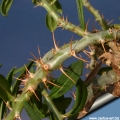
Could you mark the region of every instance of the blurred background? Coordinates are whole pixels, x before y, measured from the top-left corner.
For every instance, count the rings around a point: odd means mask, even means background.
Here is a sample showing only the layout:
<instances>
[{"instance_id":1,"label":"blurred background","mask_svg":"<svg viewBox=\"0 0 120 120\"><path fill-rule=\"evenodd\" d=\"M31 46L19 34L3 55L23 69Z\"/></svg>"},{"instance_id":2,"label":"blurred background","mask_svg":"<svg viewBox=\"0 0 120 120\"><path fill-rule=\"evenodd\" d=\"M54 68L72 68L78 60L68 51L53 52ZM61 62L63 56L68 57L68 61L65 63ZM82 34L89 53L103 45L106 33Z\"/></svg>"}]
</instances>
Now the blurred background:
<instances>
[{"instance_id":1,"label":"blurred background","mask_svg":"<svg viewBox=\"0 0 120 120\"><path fill-rule=\"evenodd\" d=\"M41 55L43 56L43 55L54 47L51 33L47 28L45 24L45 19L46 13L47 13L45 9L41 7L36 7L35 9L33 3L32 5L32 0L31 1L25 0L15 0L13 3L12 7L9 12L9 14L7 17L3 17L1 14L0 16L0 63L2 66L0 69L0 74L3 74L5 77L10 70L10 69L16 66L16 67L20 67L29 62L29 58L33 59L33 58L30 53L31 51L34 55L38 56L37 46L39 46L41 51ZM94 0L89 0L91 4L103 14L105 19L110 21L110 20L114 19L112 23L120 23L120 18L119 20L120 14L120 9L119 4L120 6L120 1L118 0L112 1L114 0L102 0L98 1ZM82 120L86 120L90 117L120 117L119 110L120 112L120 107L118 106L120 103L120 99L117 99L109 104L94 112L93 112L82 119ZM78 25L80 24L77 15L77 11L76 4L75 0L66 1L64 0L59 0L62 5L63 9L63 15L66 16L68 15L68 21L72 22L73 24ZM63 45L65 43L69 43L69 42L73 35L73 40L80 39L81 37L71 32L65 30L61 30L61 28L58 28L55 32L55 37L58 42L59 40L59 46ZM93 30L94 26L99 29L99 25L95 23L95 20L91 13L90 14L88 10L84 9L85 17L85 21L87 22L89 18L90 20L88 30ZM22 120L30 120L28 116L26 114L24 110L22 113ZM67 66L75 60L75 59L71 58L73 59L69 59L69 62L65 62L65 66Z\"/></svg>"}]
</instances>

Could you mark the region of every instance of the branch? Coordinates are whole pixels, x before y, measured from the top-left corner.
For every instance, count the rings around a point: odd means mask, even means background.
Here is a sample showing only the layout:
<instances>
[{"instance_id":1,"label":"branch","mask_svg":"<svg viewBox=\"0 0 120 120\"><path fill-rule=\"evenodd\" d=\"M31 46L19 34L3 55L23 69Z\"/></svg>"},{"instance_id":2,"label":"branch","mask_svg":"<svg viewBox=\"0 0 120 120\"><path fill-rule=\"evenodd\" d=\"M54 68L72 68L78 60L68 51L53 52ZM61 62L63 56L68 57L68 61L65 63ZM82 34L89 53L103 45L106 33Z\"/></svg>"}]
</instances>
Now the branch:
<instances>
[{"instance_id":1,"label":"branch","mask_svg":"<svg viewBox=\"0 0 120 120\"><path fill-rule=\"evenodd\" d=\"M42 0L42 1L38 3L38 5L44 7L53 18L57 21L59 26L62 27L67 30L72 31L72 32L77 34L81 36L84 36L86 34L85 31L82 30L79 26L75 26L75 25L71 23L66 20L64 20L64 18L58 14L59 13L55 10L54 9L52 6L53 5L46 0Z\"/></svg>"},{"instance_id":2,"label":"branch","mask_svg":"<svg viewBox=\"0 0 120 120\"><path fill-rule=\"evenodd\" d=\"M109 25L107 23L100 14L98 10L97 10L90 4L88 0L82 0L84 6L93 14L96 19L96 21L98 21L103 28L105 30L109 29Z\"/></svg>"},{"instance_id":3,"label":"branch","mask_svg":"<svg viewBox=\"0 0 120 120\"><path fill-rule=\"evenodd\" d=\"M72 52L78 53L79 52L86 48L88 46L92 44L98 44L104 39L105 39L107 43L107 41L111 41L113 40L115 36L120 37L120 31L117 31L113 29L108 30L97 33L95 33L84 36L81 40L77 40L73 42L72 46L69 44L64 45L57 50L54 50L55 52L51 54L52 51L48 52L43 58L42 60L40 57L40 60L36 59L36 64L40 67L36 70L35 74L30 74L30 71L27 80L28 78L28 82L26 83L24 88L22 94L15 99L13 108L9 114L5 119L6 120L13 120L15 118L19 118L20 116L20 114L24 106L24 102L27 101L29 101L30 97L34 94L36 97L35 91L40 83L42 83L45 78L48 74L54 70L59 69L64 61L69 58L73 56L71 54L71 50L72 48ZM101 84L105 83L105 80L101 82L104 82ZM112 80L111 83L113 82ZM48 61L47 59L48 57ZM44 62L45 60L45 64Z\"/></svg>"}]
</instances>

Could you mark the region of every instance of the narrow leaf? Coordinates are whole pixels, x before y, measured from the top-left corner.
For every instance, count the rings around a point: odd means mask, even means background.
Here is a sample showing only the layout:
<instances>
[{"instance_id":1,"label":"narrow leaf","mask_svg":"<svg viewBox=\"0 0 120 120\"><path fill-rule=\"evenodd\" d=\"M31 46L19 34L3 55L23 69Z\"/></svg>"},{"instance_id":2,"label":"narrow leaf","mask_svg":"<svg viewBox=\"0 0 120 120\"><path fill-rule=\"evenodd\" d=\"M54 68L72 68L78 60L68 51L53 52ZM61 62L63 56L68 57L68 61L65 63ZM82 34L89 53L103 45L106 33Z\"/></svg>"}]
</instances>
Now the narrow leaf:
<instances>
[{"instance_id":1,"label":"narrow leaf","mask_svg":"<svg viewBox=\"0 0 120 120\"><path fill-rule=\"evenodd\" d=\"M31 69L32 65L33 67L34 62L32 61L30 61L30 62L26 64L26 65L16 69L14 72L14 74L19 74L18 77L20 77L23 73L24 75L26 71L25 66L26 66L28 70Z\"/></svg>"},{"instance_id":2,"label":"narrow leaf","mask_svg":"<svg viewBox=\"0 0 120 120\"><path fill-rule=\"evenodd\" d=\"M76 101L78 104L79 100L80 99L81 99L79 104L77 108L73 111L70 113L73 115L78 114L83 108L86 102L87 97L88 93L87 88L83 81L82 80L78 81L80 82L80 86L79 87L81 87L81 91L77 91L76 94ZM80 97L79 99L77 96L78 94L82 95L78 97ZM80 88L78 88L78 89L79 89ZM78 92L78 93L77 94L77 92Z\"/></svg>"},{"instance_id":3,"label":"narrow leaf","mask_svg":"<svg viewBox=\"0 0 120 120\"><path fill-rule=\"evenodd\" d=\"M76 86L76 97L75 102L71 110L67 113L65 115L69 116L72 115L72 116L80 112L84 106L85 103L87 98L88 93L87 92L87 88L84 83L81 79L79 79Z\"/></svg>"},{"instance_id":4,"label":"narrow leaf","mask_svg":"<svg viewBox=\"0 0 120 120\"><path fill-rule=\"evenodd\" d=\"M17 80L13 86L12 92L14 96L16 95L19 88L20 87L18 87L21 82L22 81ZM18 78L19 78L24 74L26 73L26 70L24 66L20 68L16 70L15 70L14 74L18 74L19 72ZM31 68L34 62L32 61L30 62L26 65L26 66L28 70Z\"/></svg>"},{"instance_id":5,"label":"narrow leaf","mask_svg":"<svg viewBox=\"0 0 120 120\"><path fill-rule=\"evenodd\" d=\"M62 14L62 7L59 1L57 0L55 1L51 1L55 4L52 4L53 9L57 11L58 13Z\"/></svg>"},{"instance_id":6,"label":"narrow leaf","mask_svg":"<svg viewBox=\"0 0 120 120\"><path fill-rule=\"evenodd\" d=\"M83 9L82 0L76 0L77 7L78 17L78 18L80 22L81 27L84 31L86 29L85 24L84 18L84 14Z\"/></svg>"},{"instance_id":7,"label":"narrow leaf","mask_svg":"<svg viewBox=\"0 0 120 120\"><path fill-rule=\"evenodd\" d=\"M113 69L111 68L113 67L103 67L98 71L98 75L101 75L106 72Z\"/></svg>"},{"instance_id":8,"label":"narrow leaf","mask_svg":"<svg viewBox=\"0 0 120 120\"><path fill-rule=\"evenodd\" d=\"M46 25L51 32L53 32L57 27L57 23L54 19L50 14L47 14L46 17Z\"/></svg>"},{"instance_id":9,"label":"narrow leaf","mask_svg":"<svg viewBox=\"0 0 120 120\"><path fill-rule=\"evenodd\" d=\"M13 0L2 0L1 5L1 13L3 16L7 16L8 14L8 12L13 2Z\"/></svg>"},{"instance_id":10,"label":"narrow leaf","mask_svg":"<svg viewBox=\"0 0 120 120\"><path fill-rule=\"evenodd\" d=\"M10 87L11 87L13 78L14 76L15 67L11 69L6 78Z\"/></svg>"},{"instance_id":11,"label":"narrow leaf","mask_svg":"<svg viewBox=\"0 0 120 120\"><path fill-rule=\"evenodd\" d=\"M46 113L46 112L48 112L43 109L38 109L38 107L36 103L33 103L32 107L37 114L39 114L40 118L44 118L48 116ZM42 108L44 104L40 107Z\"/></svg>"},{"instance_id":12,"label":"narrow leaf","mask_svg":"<svg viewBox=\"0 0 120 120\"><path fill-rule=\"evenodd\" d=\"M11 93L9 85L7 81L4 76L0 74L0 96L3 100L8 101L13 101L14 99L14 98Z\"/></svg>"},{"instance_id":13,"label":"narrow leaf","mask_svg":"<svg viewBox=\"0 0 120 120\"><path fill-rule=\"evenodd\" d=\"M6 110L6 106L3 100L2 99L1 97L0 100L0 119L2 120L4 116Z\"/></svg>"},{"instance_id":14,"label":"narrow leaf","mask_svg":"<svg viewBox=\"0 0 120 120\"><path fill-rule=\"evenodd\" d=\"M72 81L67 77L63 74L58 78L57 84L61 86L60 88L59 88L55 86L53 88L51 91L50 96L52 98L56 98L61 96L67 92L69 90L76 84L72 83L74 82ZM83 62L79 60L77 61L72 64L65 70L66 74L70 77L76 82L77 82L79 78L82 73L83 66Z\"/></svg>"},{"instance_id":15,"label":"narrow leaf","mask_svg":"<svg viewBox=\"0 0 120 120\"><path fill-rule=\"evenodd\" d=\"M38 2L38 0L32 0L33 5L34 4L37 4Z\"/></svg>"},{"instance_id":16,"label":"narrow leaf","mask_svg":"<svg viewBox=\"0 0 120 120\"><path fill-rule=\"evenodd\" d=\"M53 11L54 10L60 14L62 14L62 7L59 1L57 0L48 0L48 3L49 1L52 6Z\"/></svg>"},{"instance_id":17,"label":"narrow leaf","mask_svg":"<svg viewBox=\"0 0 120 120\"><path fill-rule=\"evenodd\" d=\"M0 69L2 66L2 64L0 64Z\"/></svg>"},{"instance_id":18,"label":"narrow leaf","mask_svg":"<svg viewBox=\"0 0 120 120\"><path fill-rule=\"evenodd\" d=\"M54 3L58 0L49 0L53 3Z\"/></svg>"},{"instance_id":19,"label":"narrow leaf","mask_svg":"<svg viewBox=\"0 0 120 120\"><path fill-rule=\"evenodd\" d=\"M61 111L63 111L67 109L70 104L72 100L72 98L68 97L69 98L64 98L60 99L56 98L58 99L53 99L53 102L58 110Z\"/></svg>"},{"instance_id":20,"label":"narrow leaf","mask_svg":"<svg viewBox=\"0 0 120 120\"><path fill-rule=\"evenodd\" d=\"M24 104L24 106L26 111L31 119L32 120L42 120L40 117L34 110L26 101Z\"/></svg>"},{"instance_id":21,"label":"narrow leaf","mask_svg":"<svg viewBox=\"0 0 120 120\"><path fill-rule=\"evenodd\" d=\"M38 109L43 109L42 106L42 96L40 91L40 87L38 86L37 90L35 91L37 96L40 100L40 101L34 96L32 96L30 100L31 102L30 103L32 104L30 104L34 109L34 103L36 105Z\"/></svg>"}]
</instances>

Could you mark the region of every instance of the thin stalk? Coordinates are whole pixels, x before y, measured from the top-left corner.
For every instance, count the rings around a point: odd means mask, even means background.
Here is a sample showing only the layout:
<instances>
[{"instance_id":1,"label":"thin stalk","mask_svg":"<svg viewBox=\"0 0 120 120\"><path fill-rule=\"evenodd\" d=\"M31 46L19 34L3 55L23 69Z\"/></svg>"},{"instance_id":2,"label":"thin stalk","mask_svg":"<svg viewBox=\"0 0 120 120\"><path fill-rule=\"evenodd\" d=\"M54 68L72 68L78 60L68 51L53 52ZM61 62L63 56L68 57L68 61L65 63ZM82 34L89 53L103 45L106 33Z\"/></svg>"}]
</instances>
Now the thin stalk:
<instances>
[{"instance_id":1,"label":"thin stalk","mask_svg":"<svg viewBox=\"0 0 120 120\"><path fill-rule=\"evenodd\" d=\"M88 0L82 0L83 4L94 16L96 20L97 21L98 21L103 28L105 30L109 29L109 25L107 23L100 14L98 10L97 10L92 6Z\"/></svg>"},{"instance_id":2,"label":"thin stalk","mask_svg":"<svg viewBox=\"0 0 120 120\"><path fill-rule=\"evenodd\" d=\"M43 1L38 4L39 5L45 8L52 17L57 21L59 26L64 28L65 29L73 32L81 36L84 36L85 34L84 30L82 30L79 26L75 26L75 25L71 23L66 20L60 15L56 12L50 3L46 0L41 0Z\"/></svg>"},{"instance_id":3,"label":"thin stalk","mask_svg":"<svg viewBox=\"0 0 120 120\"><path fill-rule=\"evenodd\" d=\"M57 120L63 120L63 117L61 113L60 115L60 113L57 109L49 96L49 95L45 89L43 89L41 93L43 95L45 102L49 109L55 116Z\"/></svg>"}]
</instances>

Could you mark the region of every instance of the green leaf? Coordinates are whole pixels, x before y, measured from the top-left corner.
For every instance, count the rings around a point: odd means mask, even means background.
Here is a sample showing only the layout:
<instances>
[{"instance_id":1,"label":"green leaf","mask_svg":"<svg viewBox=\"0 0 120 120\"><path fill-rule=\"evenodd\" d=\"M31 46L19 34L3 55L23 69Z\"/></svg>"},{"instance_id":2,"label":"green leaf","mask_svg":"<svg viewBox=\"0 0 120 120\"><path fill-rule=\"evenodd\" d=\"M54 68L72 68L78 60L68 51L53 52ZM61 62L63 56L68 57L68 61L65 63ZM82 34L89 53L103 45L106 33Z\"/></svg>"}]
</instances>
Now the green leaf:
<instances>
[{"instance_id":1,"label":"green leaf","mask_svg":"<svg viewBox=\"0 0 120 120\"><path fill-rule=\"evenodd\" d=\"M78 114L83 108L86 102L88 94L87 88L83 81L80 79L77 84L76 87L76 99L73 107L69 112L65 114L65 116L69 116L69 119L67 120L71 120L76 119L76 117Z\"/></svg>"},{"instance_id":2,"label":"green leaf","mask_svg":"<svg viewBox=\"0 0 120 120\"><path fill-rule=\"evenodd\" d=\"M56 98L61 96L67 92L69 90L76 84L72 83L74 82L72 81L67 77L63 74L58 78L57 84L62 86L59 88L55 86L53 88L51 91L50 96L52 98ZM83 67L83 61L77 60L79 61L77 61L72 64L65 70L66 74L70 77L76 82L77 82L79 78L82 73Z\"/></svg>"},{"instance_id":3,"label":"green leaf","mask_svg":"<svg viewBox=\"0 0 120 120\"><path fill-rule=\"evenodd\" d=\"M46 16L46 25L48 29L52 32L57 28L57 24L58 24L56 20L48 13ZM49 0L50 3L51 1L52 8L59 13L62 14L62 7L59 1L57 0Z\"/></svg>"},{"instance_id":4,"label":"green leaf","mask_svg":"<svg viewBox=\"0 0 120 120\"><path fill-rule=\"evenodd\" d=\"M3 100L2 99L1 97L0 100L0 119L2 120L4 116L6 110L6 106Z\"/></svg>"},{"instance_id":5,"label":"green leaf","mask_svg":"<svg viewBox=\"0 0 120 120\"><path fill-rule=\"evenodd\" d=\"M11 87L13 78L14 76L14 72L16 68L17 67L15 67L11 69L6 78L10 87Z\"/></svg>"},{"instance_id":6,"label":"green leaf","mask_svg":"<svg viewBox=\"0 0 120 120\"><path fill-rule=\"evenodd\" d=\"M52 6L52 9L56 11L61 14L62 14L62 7L59 1L57 0L48 0L48 3L49 1Z\"/></svg>"},{"instance_id":7,"label":"green leaf","mask_svg":"<svg viewBox=\"0 0 120 120\"><path fill-rule=\"evenodd\" d=\"M16 70L15 70L14 74L18 74L19 72L18 78L21 78L22 75L26 73L26 70L24 66L20 68ZM18 86L20 85L21 81L17 80L13 86L12 92L14 96L16 95L19 88ZM28 70L31 68L34 62L32 61L30 61L26 66Z\"/></svg>"},{"instance_id":8,"label":"green leaf","mask_svg":"<svg viewBox=\"0 0 120 120\"><path fill-rule=\"evenodd\" d=\"M0 74L0 96L3 100L8 101L13 101L14 99L14 98L11 93L9 85L6 79L3 75Z\"/></svg>"},{"instance_id":9,"label":"green leaf","mask_svg":"<svg viewBox=\"0 0 120 120\"><path fill-rule=\"evenodd\" d=\"M49 1L53 3L52 4L56 2L58 0L51 0Z\"/></svg>"},{"instance_id":10,"label":"green leaf","mask_svg":"<svg viewBox=\"0 0 120 120\"><path fill-rule=\"evenodd\" d=\"M72 100L72 98L68 97L66 98L59 98L53 99L53 103L54 103L56 107L59 111L63 111L67 109L70 104Z\"/></svg>"},{"instance_id":11,"label":"green leaf","mask_svg":"<svg viewBox=\"0 0 120 120\"><path fill-rule=\"evenodd\" d=\"M54 1L56 0L52 0L52 3L55 3L53 4L52 5L53 9L57 11L58 13L62 14L62 7L59 1L58 0Z\"/></svg>"},{"instance_id":12,"label":"green leaf","mask_svg":"<svg viewBox=\"0 0 120 120\"><path fill-rule=\"evenodd\" d=\"M2 66L2 64L0 64L0 69Z\"/></svg>"},{"instance_id":13,"label":"green leaf","mask_svg":"<svg viewBox=\"0 0 120 120\"><path fill-rule=\"evenodd\" d=\"M41 90L39 85L36 91L35 90L36 94L40 100L39 102L38 99L34 96L33 95L30 99L30 104L31 106L37 114L40 114L38 115L42 118L48 117L49 112L47 115L48 109L48 107L43 103L41 102L43 102L42 99Z\"/></svg>"},{"instance_id":14,"label":"green leaf","mask_svg":"<svg viewBox=\"0 0 120 120\"><path fill-rule=\"evenodd\" d=\"M32 73L35 73L35 70L32 66L29 71Z\"/></svg>"},{"instance_id":15,"label":"green leaf","mask_svg":"<svg viewBox=\"0 0 120 120\"><path fill-rule=\"evenodd\" d=\"M103 73L108 71L113 69L111 68L113 67L103 67L98 71L98 75L102 75Z\"/></svg>"},{"instance_id":16,"label":"green leaf","mask_svg":"<svg viewBox=\"0 0 120 120\"><path fill-rule=\"evenodd\" d=\"M34 110L26 101L24 104L24 106L26 111L31 119L32 120L42 120L40 117Z\"/></svg>"},{"instance_id":17,"label":"green leaf","mask_svg":"<svg viewBox=\"0 0 120 120\"><path fill-rule=\"evenodd\" d=\"M119 30L120 28L120 24L112 24L114 25L110 25L111 29L113 28Z\"/></svg>"},{"instance_id":18,"label":"green leaf","mask_svg":"<svg viewBox=\"0 0 120 120\"><path fill-rule=\"evenodd\" d=\"M86 86L82 80L79 80L80 84L78 85L78 91L76 91L76 103L80 105L77 106L77 109L74 110L70 113L74 115L79 113L83 108L86 102L88 93L87 88ZM81 87L81 91L79 91L80 88L79 87ZM80 95L81 96L78 95L79 93ZM80 99L80 104L79 102ZM78 97L79 97L79 98L78 99Z\"/></svg>"},{"instance_id":19,"label":"green leaf","mask_svg":"<svg viewBox=\"0 0 120 120\"><path fill-rule=\"evenodd\" d=\"M42 109L42 96L40 90L41 92L39 85L37 89L35 92L37 96L40 100L40 101L34 96L32 96L30 100L31 102L32 104L33 102L33 105L31 104L32 107L34 107L34 103L38 109Z\"/></svg>"},{"instance_id":20,"label":"green leaf","mask_svg":"<svg viewBox=\"0 0 120 120\"><path fill-rule=\"evenodd\" d=\"M20 77L23 73L24 75L26 71L25 66L21 66L23 67L17 68L14 72L14 74L19 74L18 77ZM27 64L26 65L27 69L30 70L34 63L35 62L31 61Z\"/></svg>"},{"instance_id":21,"label":"green leaf","mask_svg":"<svg viewBox=\"0 0 120 120\"><path fill-rule=\"evenodd\" d=\"M37 4L38 2L38 0L32 0L33 5L34 4Z\"/></svg>"},{"instance_id":22,"label":"green leaf","mask_svg":"<svg viewBox=\"0 0 120 120\"><path fill-rule=\"evenodd\" d=\"M82 0L76 0L77 8L78 16L80 23L82 29L85 30L86 29L85 25L84 16L83 7Z\"/></svg>"},{"instance_id":23,"label":"green leaf","mask_svg":"<svg viewBox=\"0 0 120 120\"><path fill-rule=\"evenodd\" d=\"M40 114L38 115L42 118L44 118L48 116L47 114L47 110L46 112L44 109L38 109L38 107L36 103L33 103L32 107L37 114ZM42 108L46 107L48 107L43 104L41 107L41 108L44 107Z\"/></svg>"},{"instance_id":24,"label":"green leaf","mask_svg":"<svg viewBox=\"0 0 120 120\"><path fill-rule=\"evenodd\" d=\"M49 118L49 120L56 120L56 119L53 113L51 111Z\"/></svg>"},{"instance_id":25,"label":"green leaf","mask_svg":"<svg viewBox=\"0 0 120 120\"><path fill-rule=\"evenodd\" d=\"M81 79L79 80L78 81L76 85L76 95L75 102L71 110L67 113L65 114L67 115L71 115L71 113L72 113L77 109L80 104L82 99L81 100L82 96L82 90Z\"/></svg>"},{"instance_id":26,"label":"green leaf","mask_svg":"<svg viewBox=\"0 0 120 120\"><path fill-rule=\"evenodd\" d=\"M7 16L8 14L8 12L13 2L13 0L2 0L1 5L1 13L3 16Z\"/></svg>"},{"instance_id":27,"label":"green leaf","mask_svg":"<svg viewBox=\"0 0 120 120\"><path fill-rule=\"evenodd\" d=\"M57 27L57 23L54 19L50 14L47 14L46 17L46 25L51 32L53 32Z\"/></svg>"},{"instance_id":28,"label":"green leaf","mask_svg":"<svg viewBox=\"0 0 120 120\"><path fill-rule=\"evenodd\" d=\"M67 113L65 115L69 116L72 115L72 116L80 112L84 106L85 103L87 98L88 93L87 92L87 88L84 83L81 79L79 79L76 86L76 97L75 102L71 110Z\"/></svg>"}]
</instances>

